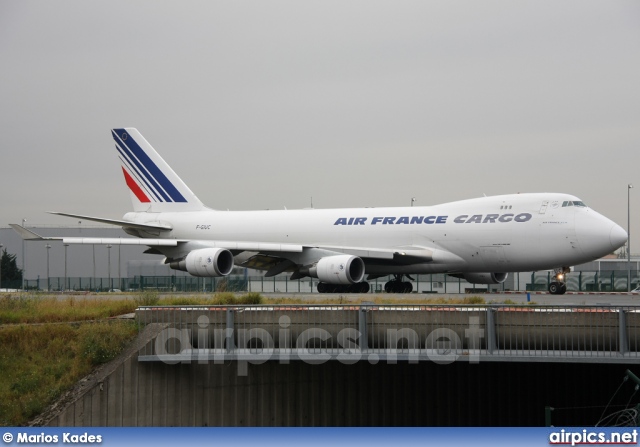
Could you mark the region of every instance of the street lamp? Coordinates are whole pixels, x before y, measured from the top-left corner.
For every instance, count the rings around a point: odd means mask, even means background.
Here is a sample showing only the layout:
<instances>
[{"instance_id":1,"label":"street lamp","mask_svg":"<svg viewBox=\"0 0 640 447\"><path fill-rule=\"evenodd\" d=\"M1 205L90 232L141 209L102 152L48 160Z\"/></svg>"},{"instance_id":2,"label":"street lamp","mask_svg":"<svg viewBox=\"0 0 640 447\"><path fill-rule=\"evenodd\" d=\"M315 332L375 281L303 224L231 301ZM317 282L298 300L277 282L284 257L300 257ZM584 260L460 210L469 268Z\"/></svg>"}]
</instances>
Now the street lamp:
<instances>
[{"instance_id":1,"label":"street lamp","mask_svg":"<svg viewBox=\"0 0 640 447\"><path fill-rule=\"evenodd\" d=\"M96 274L96 267L95 248L95 244L92 245L93 249L93 289L96 290L97 290Z\"/></svg>"},{"instance_id":2,"label":"street lamp","mask_svg":"<svg viewBox=\"0 0 640 447\"><path fill-rule=\"evenodd\" d=\"M122 289L121 269L121 246L119 243L118 248L118 285L119 283L118 289Z\"/></svg>"},{"instance_id":3,"label":"street lamp","mask_svg":"<svg viewBox=\"0 0 640 447\"><path fill-rule=\"evenodd\" d=\"M50 244L46 244L47 262L47 290L49 293L50 289L50 279L49 260L49 251L51 247L51 245Z\"/></svg>"},{"instance_id":4,"label":"street lamp","mask_svg":"<svg viewBox=\"0 0 640 447\"><path fill-rule=\"evenodd\" d=\"M108 291L110 291L112 287L111 286L111 269L110 254L110 250L112 247L112 245L110 244L106 246L108 249Z\"/></svg>"},{"instance_id":5,"label":"street lamp","mask_svg":"<svg viewBox=\"0 0 640 447\"><path fill-rule=\"evenodd\" d=\"M627 250L628 272L628 291L631 292L631 264L630 241L630 191L633 187L633 184L628 184L628 216L627 231L628 235L627 246Z\"/></svg>"},{"instance_id":6,"label":"street lamp","mask_svg":"<svg viewBox=\"0 0 640 447\"><path fill-rule=\"evenodd\" d=\"M64 262L65 266L64 271L65 276L63 288L63 292L67 287L67 283L68 279L67 272L67 249L69 245L70 244L65 243L64 246Z\"/></svg>"},{"instance_id":7,"label":"street lamp","mask_svg":"<svg viewBox=\"0 0 640 447\"><path fill-rule=\"evenodd\" d=\"M2 279L2 271L1 260L3 256L3 253L2 253L4 245L2 244L0 244L0 290L2 289L1 285Z\"/></svg>"},{"instance_id":8,"label":"street lamp","mask_svg":"<svg viewBox=\"0 0 640 447\"><path fill-rule=\"evenodd\" d=\"M25 241L23 238L22 243L22 283L21 287L23 291L25 288L26 265L25 254ZM27 220L28 219L24 218L22 220L22 226L25 227L25 224Z\"/></svg>"}]
</instances>

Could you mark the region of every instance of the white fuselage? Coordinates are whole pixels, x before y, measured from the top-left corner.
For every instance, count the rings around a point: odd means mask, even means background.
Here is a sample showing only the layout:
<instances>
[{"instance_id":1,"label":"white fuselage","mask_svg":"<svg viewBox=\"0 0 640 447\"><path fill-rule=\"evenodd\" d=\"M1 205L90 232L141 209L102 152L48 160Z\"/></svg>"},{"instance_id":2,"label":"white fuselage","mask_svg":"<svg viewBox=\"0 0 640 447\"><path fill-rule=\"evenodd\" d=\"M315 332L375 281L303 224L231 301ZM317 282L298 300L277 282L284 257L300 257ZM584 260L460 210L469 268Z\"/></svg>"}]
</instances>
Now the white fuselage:
<instances>
[{"instance_id":1,"label":"white fuselage","mask_svg":"<svg viewBox=\"0 0 640 447\"><path fill-rule=\"evenodd\" d=\"M434 254L431 261L400 265L382 262L367 262L366 273L508 272L531 271L579 264L607 255L623 244L627 237L626 232L616 224L588 207L567 205L580 202L575 196L552 193L536 193L485 197L426 207L367 208L249 211L202 211L171 213L128 213L124 219L140 223L158 223L171 225L171 231L143 236L198 241L252 241L303 245L307 247L338 247L390 249L396 251L425 249ZM193 249L191 245L180 248L164 248L165 255L180 256L182 251Z\"/></svg>"}]
</instances>

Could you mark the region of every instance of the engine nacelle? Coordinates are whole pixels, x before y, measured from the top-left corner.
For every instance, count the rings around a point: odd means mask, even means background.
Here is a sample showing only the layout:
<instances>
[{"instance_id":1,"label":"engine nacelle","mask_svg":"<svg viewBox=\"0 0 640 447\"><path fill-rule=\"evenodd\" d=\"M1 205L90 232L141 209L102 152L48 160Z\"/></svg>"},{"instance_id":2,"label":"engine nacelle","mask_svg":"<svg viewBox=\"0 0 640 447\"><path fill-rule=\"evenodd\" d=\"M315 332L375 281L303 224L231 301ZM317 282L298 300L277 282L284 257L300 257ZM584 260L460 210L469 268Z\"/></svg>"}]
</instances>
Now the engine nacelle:
<instances>
[{"instance_id":1,"label":"engine nacelle","mask_svg":"<svg viewBox=\"0 0 640 447\"><path fill-rule=\"evenodd\" d=\"M338 255L334 256L330 256L320 259L316 265L309 270L310 276L315 277L326 283L333 284L354 284L362 281L364 277L365 271L364 261L360 257L349 255Z\"/></svg>"},{"instance_id":2,"label":"engine nacelle","mask_svg":"<svg viewBox=\"0 0 640 447\"><path fill-rule=\"evenodd\" d=\"M499 284L504 282L508 278L508 273L465 273L460 275L450 275L453 276L460 277L464 279L468 282L474 284Z\"/></svg>"},{"instance_id":3,"label":"engine nacelle","mask_svg":"<svg viewBox=\"0 0 640 447\"><path fill-rule=\"evenodd\" d=\"M220 248L205 248L191 251L184 260L170 263L170 268L185 271L194 276L205 277L216 277L228 275L232 270L234 266L234 259L232 253L228 250Z\"/></svg>"}]
</instances>

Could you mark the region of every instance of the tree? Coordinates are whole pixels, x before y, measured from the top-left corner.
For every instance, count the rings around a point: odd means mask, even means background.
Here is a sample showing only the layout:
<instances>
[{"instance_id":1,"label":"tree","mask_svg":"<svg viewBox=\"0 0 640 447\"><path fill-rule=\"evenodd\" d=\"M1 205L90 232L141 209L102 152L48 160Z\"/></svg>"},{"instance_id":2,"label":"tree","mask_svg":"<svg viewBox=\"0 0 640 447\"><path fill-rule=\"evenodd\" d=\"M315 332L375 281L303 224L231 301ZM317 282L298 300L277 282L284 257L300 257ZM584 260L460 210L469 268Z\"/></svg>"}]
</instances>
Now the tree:
<instances>
[{"instance_id":1,"label":"tree","mask_svg":"<svg viewBox=\"0 0 640 447\"><path fill-rule=\"evenodd\" d=\"M15 281L22 282L22 270L17 267L16 259L16 255L12 255L8 254L6 249L4 249L0 258L0 266L1 278L2 282L9 281Z\"/></svg>"}]
</instances>

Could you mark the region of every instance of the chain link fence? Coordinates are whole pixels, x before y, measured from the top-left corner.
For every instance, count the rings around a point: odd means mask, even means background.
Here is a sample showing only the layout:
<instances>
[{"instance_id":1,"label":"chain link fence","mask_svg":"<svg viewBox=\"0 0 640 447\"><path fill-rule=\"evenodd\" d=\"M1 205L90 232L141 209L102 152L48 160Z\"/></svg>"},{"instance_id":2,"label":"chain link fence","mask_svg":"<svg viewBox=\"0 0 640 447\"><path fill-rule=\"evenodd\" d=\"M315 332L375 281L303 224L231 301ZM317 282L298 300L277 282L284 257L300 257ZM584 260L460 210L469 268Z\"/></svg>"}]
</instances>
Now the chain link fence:
<instances>
[{"instance_id":1,"label":"chain link fence","mask_svg":"<svg viewBox=\"0 0 640 447\"><path fill-rule=\"evenodd\" d=\"M162 292L198 292L209 293L219 291L272 293L317 293L318 279L310 278L290 280L288 275L278 275L273 277L238 275L231 275L219 278L207 278L172 275L170 276L138 276L127 278L59 277L31 279L25 281L25 286L28 290L53 291L61 291L65 290L102 292L107 291L129 291L154 290ZM553 280L553 272L544 272L511 274L503 284L475 284L443 274L412 275L413 293L437 293L444 294L519 291L546 291ZM626 292L628 288L628 271L613 270L611 271L573 272L566 277L567 291L582 292ZM389 276L369 281L371 293L382 293L386 282L393 278ZM16 290L21 288L21 281L2 281L0 289ZM631 273L631 290L638 286L638 272Z\"/></svg>"}]
</instances>

